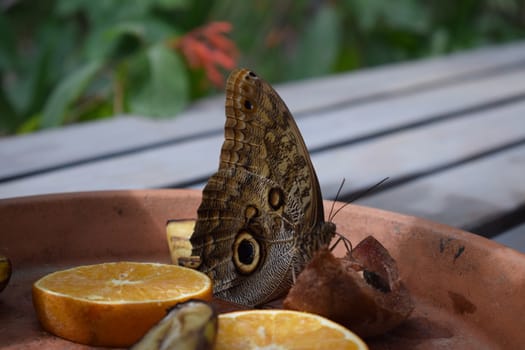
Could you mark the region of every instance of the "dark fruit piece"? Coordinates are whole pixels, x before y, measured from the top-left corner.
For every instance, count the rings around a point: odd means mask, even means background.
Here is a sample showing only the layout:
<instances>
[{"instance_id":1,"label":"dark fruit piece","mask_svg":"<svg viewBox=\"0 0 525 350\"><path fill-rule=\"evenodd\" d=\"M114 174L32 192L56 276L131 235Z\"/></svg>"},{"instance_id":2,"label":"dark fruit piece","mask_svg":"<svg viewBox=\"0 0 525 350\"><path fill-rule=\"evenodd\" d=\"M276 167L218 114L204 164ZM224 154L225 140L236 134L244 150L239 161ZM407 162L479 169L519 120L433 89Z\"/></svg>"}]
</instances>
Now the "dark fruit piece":
<instances>
[{"instance_id":1,"label":"dark fruit piece","mask_svg":"<svg viewBox=\"0 0 525 350\"><path fill-rule=\"evenodd\" d=\"M400 279L395 261L384 247L374 238L370 236L361 241L345 258L335 258L328 249L322 249L316 253L311 261L300 274L284 301L285 308L315 313L324 316L345 326L362 337L376 336L392 329L405 320L415 308L408 291Z\"/></svg>"},{"instance_id":2,"label":"dark fruit piece","mask_svg":"<svg viewBox=\"0 0 525 350\"><path fill-rule=\"evenodd\" d=\"M166 316L148 331L141 340L131 347L131 350L166 350L170 349L187 350L212 350L214 345L217 331L217 314L210 304L197 300L191 300L178 304L169 310Z\"/></svg>"}]
</instances>

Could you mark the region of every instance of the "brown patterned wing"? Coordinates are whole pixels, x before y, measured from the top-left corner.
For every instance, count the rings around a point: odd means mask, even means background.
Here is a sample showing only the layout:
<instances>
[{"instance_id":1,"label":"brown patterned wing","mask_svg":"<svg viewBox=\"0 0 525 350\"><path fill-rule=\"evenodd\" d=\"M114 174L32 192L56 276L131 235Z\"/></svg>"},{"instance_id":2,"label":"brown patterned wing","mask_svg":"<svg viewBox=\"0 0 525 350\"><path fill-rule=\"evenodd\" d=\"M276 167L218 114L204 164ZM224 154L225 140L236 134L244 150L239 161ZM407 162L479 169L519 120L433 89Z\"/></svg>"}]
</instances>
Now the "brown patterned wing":
<instances>
[{"instance_id":1,"label":"brown patterned wing","mask_svg":"<svg viewBox=\"0 0 525 350\"><path fill-rule=\"evenodd\" d=\"M275 181L289 192L296 194L305 216L302 228L310 232L318 222L324 222L324 217L321 192L317 177L304 141L292 115L284 102L272 87L254 73L246 69L241 69L231 73L227 83L226 94L226 108L225 140L222 147L219 169L234 167L241 167L253 173Z\"/></svg>"},{"instance_id":2,"label":"brown patterned wing","mask_svg":"<svg viewBox=\"0 0 525 350\"><path fill-rule=\"evenodd\" d=\"M221 151L219 170L210 179L203 192L203 199L198 211L198 218L192 238L193 254L201 257L200 269L210 275L215 283L214 291L217 296L242 304L257 305L269 301L286 291L292 282L292 276L298 272L320 245L328 244L335 231L333 224L324 222L322 199L319 184L306 147L298 128L288 108L272 87L248 69L233 71L227 82L225 138Z\"/></svg>"}]
</instances>

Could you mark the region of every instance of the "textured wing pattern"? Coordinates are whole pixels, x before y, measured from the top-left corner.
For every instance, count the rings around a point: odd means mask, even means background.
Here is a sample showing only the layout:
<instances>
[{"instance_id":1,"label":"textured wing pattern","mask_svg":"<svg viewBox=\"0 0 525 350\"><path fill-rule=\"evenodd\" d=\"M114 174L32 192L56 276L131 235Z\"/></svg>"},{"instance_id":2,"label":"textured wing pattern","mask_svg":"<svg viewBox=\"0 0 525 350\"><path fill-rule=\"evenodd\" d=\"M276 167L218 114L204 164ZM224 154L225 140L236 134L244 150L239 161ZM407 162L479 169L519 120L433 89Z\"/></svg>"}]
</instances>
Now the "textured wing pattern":
<instances>
[{"instance_id":1,"label":"textured wing pattern","mask_svg":"<svg viewBox=\"0 0 525 350\"><path fill-rule=\"evenodd\" d=\"M306 147L298 128L288 108L271 86L249 70L242 69L233 72L227 82L225 138L221 151L219 169L209 180L203 192L203 199L198 211L198 219L191 240L193 247L193 255L201 257L200 269L210 275L215 283L214 292L217 296L240 304L258 305L273 299L286 291L292 283L292 275L297 274L318 247L329 243L335 231L333 224L324 222L322 199L319 184Z\"/></svg>"}]
</instances>

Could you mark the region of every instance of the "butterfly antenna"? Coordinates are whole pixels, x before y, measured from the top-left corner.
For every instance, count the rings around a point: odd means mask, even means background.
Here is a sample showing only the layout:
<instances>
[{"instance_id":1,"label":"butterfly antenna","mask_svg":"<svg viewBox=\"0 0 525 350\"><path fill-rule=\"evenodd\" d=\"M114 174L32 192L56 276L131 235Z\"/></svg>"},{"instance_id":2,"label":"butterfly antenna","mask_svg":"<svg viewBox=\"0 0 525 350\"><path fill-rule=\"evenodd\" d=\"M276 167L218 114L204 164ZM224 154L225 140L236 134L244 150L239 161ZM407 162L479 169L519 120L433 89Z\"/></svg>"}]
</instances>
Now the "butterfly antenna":
<instances>
[{"instance_id":1,"label":"butterfly antenna","mask_svg":"<svg viewBox=\"0 0 525 350\"><path fill-rule=\"evenodd\" d=\"M386 177L382 179L382 180L368 188L354 195L342 206L333 214L332 218L336 216L340 210L341 210L348 205L357 200L376 190L378 188L390 178Z\"/></svg>"},{"instance_id":2,"label":"butterfly antenna","mask_svg":"<svg viewBox=\"0 0 525 350\"><path fill-rule=\"evenodd\" d=\"M332 220L335 215L336 214L332 215L334 209L335 203L336 202L338 201L339 197L345 182L345 178L343 178L341 183L337 191L335 198L332 202L332 204L329 215L329 221L333 221Z\"/></svg>"}]
</instances>

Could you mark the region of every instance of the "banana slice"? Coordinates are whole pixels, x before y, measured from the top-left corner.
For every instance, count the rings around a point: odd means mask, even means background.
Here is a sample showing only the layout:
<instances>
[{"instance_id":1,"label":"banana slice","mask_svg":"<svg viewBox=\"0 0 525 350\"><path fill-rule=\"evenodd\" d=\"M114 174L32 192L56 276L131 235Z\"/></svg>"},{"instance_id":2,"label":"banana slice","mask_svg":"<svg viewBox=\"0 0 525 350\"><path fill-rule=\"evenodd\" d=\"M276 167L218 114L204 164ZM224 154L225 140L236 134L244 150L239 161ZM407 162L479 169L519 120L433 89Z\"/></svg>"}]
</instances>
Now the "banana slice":
<instances>
[{"instance_id":1,"label":"banana slice","mask_svg":"<svg viewBox=\"0 0 525 350\"><path fill-rule=\"evenodd\" d=\"M10 260L6 257L2 255L0 255L0 292L5 289L10 279L12 271L12 266Z\"/></svg>"},{"instance_id":2,"label":"banana slice","mask_svg":"<svg viewBox=\"0 0 525 350\"><path fill-rule=\"evenodd\" d=\"M190 240L195 224L195 220L169 220L166 227L167 239L172 262L174 264L192 268L197 268L200 263L200 258L192 255L192 246Z\"/></svg>"},{"instance_id":3,"label":"banana slice","mask_svg":"<svg viewBox=\"0 0 525 350\"><path fill-rule=\"evenodd\" d=\"M197 300L190 300L190 301L178 304L173 308L169 310L167 315L162 320L149 330L141 340L131 347L131 350L212 350L214 345L217 331L217 314L210 304Z\"/></svg>"}]
</instances>

